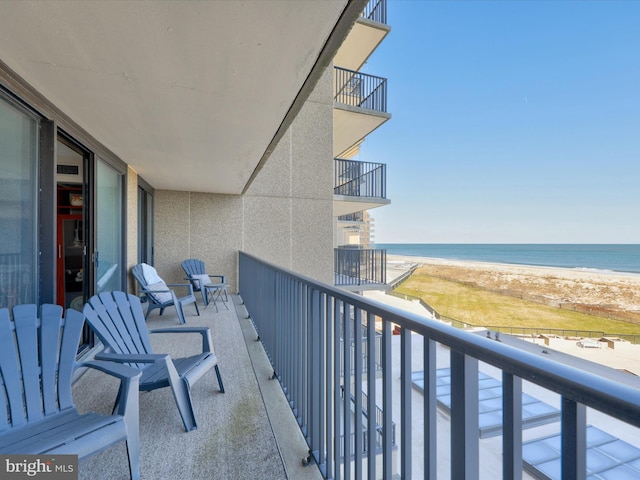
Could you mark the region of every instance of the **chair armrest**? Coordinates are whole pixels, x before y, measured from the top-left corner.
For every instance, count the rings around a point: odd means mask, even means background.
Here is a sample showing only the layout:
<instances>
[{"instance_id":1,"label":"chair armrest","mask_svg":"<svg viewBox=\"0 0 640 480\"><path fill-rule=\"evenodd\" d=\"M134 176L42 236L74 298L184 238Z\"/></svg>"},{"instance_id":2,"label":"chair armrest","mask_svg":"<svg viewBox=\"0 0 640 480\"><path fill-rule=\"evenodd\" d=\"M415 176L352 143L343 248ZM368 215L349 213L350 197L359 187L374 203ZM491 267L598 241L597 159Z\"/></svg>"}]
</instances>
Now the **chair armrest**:
<instances>
[{"instance_id":1,"label":"chair armrest","mask_svg":"<svg viewBox=\"0 0 640 480\"><path fill-rule=\"evenodd\" d=\"M211 337L211 331L209 327L179 327L177 328L166 328L152 329L147 331L150 333L198 333L202 335L202 352L213 352L212 342Z\"/></svg>"},{"instance_id":2,"label":"chair armrest","mask_svg":"<svg viewBox=\"0 0 640 480\"><path fill-rule=\"evenodd\" d=\"M137 433L139 417L139 381L143 371L131 367L110 362L91 360L76 364L77 367L83 367L92 368L120 379L120 385L115 405L114 404L113 413L124 417L127 428L135 429Z\"/></svg>"},{"instance_id":3,"label":"chair armrest","mask_svg":"<svg viewBox=\"0 0 640 480\"><path fill-rule=\"evenodd\" d=\"M225 275L213 274L209 274L207 275L211 278L216 278L220 279L220 282L218 283L226 283L225 279Z\"/></svg>"},{"instance_id":4,"label":"chair armrest","mask_svg":"<svg viewBox=\"0 0 640 480\"><path fill-rule=\"evenodd\" d=\"M167 286L174 287L183 287L188 288L189 294L193 296L194 294L193 287L191 283L178 283L176 284L167 284Z\"/></svg>"},{"instance_id":5,"label":"chair armrest","mask_svg":"<svg viewBox=\"0 0 640 480\"><path fill-rule=\"evenodd\" d=\"M111 362L124 363L154 363L161 359L168 358L169 354L123 354L107 352L102 352L95 355L96 360L103 360Z\"/></svg>"},{"instance_id":6,"label":"chair armrest","mask_svg":"<svg viewBox=\"0 0 640 480\"><path fill-rule=\"evenodd\" d=\"M86 361L77 363L75 368L85 367L92 368L118 378L122 380L137 379L142 375L141 371L135 368L108 361L99 361L94 360L90 361Z\"/></svg>"}]
</instances>

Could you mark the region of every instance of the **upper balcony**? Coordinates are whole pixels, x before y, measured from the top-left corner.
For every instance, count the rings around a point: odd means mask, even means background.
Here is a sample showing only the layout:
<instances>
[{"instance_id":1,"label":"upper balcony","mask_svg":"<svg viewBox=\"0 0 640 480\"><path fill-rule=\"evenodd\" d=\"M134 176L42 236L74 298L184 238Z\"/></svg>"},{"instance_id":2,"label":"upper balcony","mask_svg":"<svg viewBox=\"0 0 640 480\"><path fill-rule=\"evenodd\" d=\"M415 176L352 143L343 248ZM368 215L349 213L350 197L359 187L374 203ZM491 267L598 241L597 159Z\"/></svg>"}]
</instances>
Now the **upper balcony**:
<instances>
[{"instance_id":1,"label":"upper balcony","mask_svg":"<svg viewBox=\"0 0 640 480\"><path fill-rule=\"evenodd\" d=\"M334 266L335 284L347 290L358 291L373 289L380 290L386 289L386 249L377 249L363 248L358 245L345 245L334 249Z\"/></svg>"},{"instance_id":2,"label":"upper balcony","mask_svg":"<svg viewBox=\"0 0 640 480\"><path fill-rule=\"evenodd\" d=\"M387 79L339 67L334 67L334 123L333 127L334 141L334 157L338 157L358 143L374 130L392 117L387 111Z\"/></svg>"},{"instance_id":3,"label":"upper balcony","mask_svg":"<svg viewBox=\"0 0 640 480\"><path fill-rule=\"evenodd\" d=\"M386 198L386 164L340 159L335 159L334 208L334 216L341 216L389 204L390 200Z\"/></svg>"},{"instance_id":4,"label":"upper balcony","mask_svg":"<svg viewBox=\"0 0 640 480\"><path fill-rule=\"evenodd\" d=\"M353 70L359 70L387 35L391 29L387 24L387 0L370 0L361 15L356 22L334 58L334 64L346 68Z\"/></svg>"},{"instance_id":5,"label":"upper balcony","mask_svg":"<svg viewBox=\"0 0 640 480\"><path fill-rule=\"evenodd\" d=\"M338 221L355 225L359 225L363 224L364 220L364 216L363 211L355 212L343 215L338 216Z\"/></svg>"}]
</instances>

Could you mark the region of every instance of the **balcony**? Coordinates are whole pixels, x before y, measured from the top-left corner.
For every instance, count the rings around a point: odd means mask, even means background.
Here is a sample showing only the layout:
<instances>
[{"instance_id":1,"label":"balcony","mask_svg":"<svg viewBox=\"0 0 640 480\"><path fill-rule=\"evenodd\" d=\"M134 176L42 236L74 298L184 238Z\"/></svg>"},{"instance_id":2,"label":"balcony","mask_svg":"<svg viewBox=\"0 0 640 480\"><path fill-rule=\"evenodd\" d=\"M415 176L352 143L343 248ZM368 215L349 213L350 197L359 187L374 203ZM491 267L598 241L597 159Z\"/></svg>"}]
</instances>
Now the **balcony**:
<instances>
[{"instance_id":1,"label":"balcony","mask_svg":"<svg viewBox=\"0 0 640 480\"><path fill-rule=\"evenodd\" d=\"M306 440L313 459L325 478L466 478L545 478L578 480L588 478L638 478L640 471L635 467L640 458L640 382L636 377L505 335L501 338L459 330L446 324L398 310L273 266L252 256L239 253L240 293ZM375 345L377 335L381 335L380 352L368 356L366 345ZM381 412L359 421L362 411ZM365 343L350 340L364 332ZM364 433L379 431L381 439ZM343 371L353 371L352 377L344 378ZM374 367L380 361L381 373Z\"/></svg>"},{"instance_id":2,"label":"balcony","mask_svg":"<svg viewBox=\"0 0 640 480\"><path fill-rule=\"evenodd\" d=\"M343 215L338 216L338 222L342 222L356 225L360 225L364 222L364 218L363 211L359 211L357 212L351 213Z\"/></svg>"},{"instance_id":3,"label":"balcony","mask_svg":"<svg viewBox=\"0 0 640 480\"><path fill-rule=\"evenodd\" d=\"M386 165L378 163L355 161L356 160L335 159L334 179L334 216L341 216L389 204L390 200L386 198Z\"/></svg>"},{"instance_id":4,"label":"balcony","mask_svg":"<svg viewBox=\"0 0 640 480\"><path fill-rule=\"evenodd\" d=\"M385 78L375 76L334 66L334 157L338 157L344 152L349 150L382 124L392 117L387 111L387 83Z\"/></svg>"},{"instance_id":5,"label":"balcony","mask_svg":"<svg viewBox=\"0 0 640 480\"><path fill-rule=\"evenodd\" d=\"M201 316L196 316L192 306L186 310L187 326L211 326L213 344L220 363L220 371L225 387L225 394L220 393L213 370L202 377L190 390L198 424L197 430L186 433L169 388L140 393L140 434L141 478L163 480L178 479L201 480L255 479L266 480L298 479L322 480L317 468L304 468L301 462L308 450L304 437L278 382L270 380L273 369L260 343L256 341L256 332L237 296L232 295L228 310L221 307L217 313L211 304L205 309L199 299ZM74 401L81 409L110 413L117 393L117 382L105 381L109 377L88 370L74 383ZM125 446L121 443L79 462L79 480L129 480ZM195 354L199 345L197 335L150 335L156 352L168 352L177 357ZM167 309L161 317L152 312L147 322L150 328L176 327L178 322L174 309ZM162 337L181 337L172 339Z\"/></svg>"},{"instance_id":6,"label":"balcony","mask_svg":"<svg viewBox=\"0 0 640 480\"><path fill-rule=\"evenodd\" d=\"M382 249L367 249L356 246L343 246L334 249L334 265L335 285L347 289L359 291L369 289L386 289L386 250Z\"/></svg>"},{"instance_id":7,"label":"balcony","mask_svg":"<svg viewBox=\"0 0 640 480\"><path fill-rule=\"evenodd\" d=\"M370 0L361 15L356 22L338 51L334 59L334 64L346 68L353 70L359 70L391 30L387 23L387 4L386 0Z\"/></svg>"}]
</instances>

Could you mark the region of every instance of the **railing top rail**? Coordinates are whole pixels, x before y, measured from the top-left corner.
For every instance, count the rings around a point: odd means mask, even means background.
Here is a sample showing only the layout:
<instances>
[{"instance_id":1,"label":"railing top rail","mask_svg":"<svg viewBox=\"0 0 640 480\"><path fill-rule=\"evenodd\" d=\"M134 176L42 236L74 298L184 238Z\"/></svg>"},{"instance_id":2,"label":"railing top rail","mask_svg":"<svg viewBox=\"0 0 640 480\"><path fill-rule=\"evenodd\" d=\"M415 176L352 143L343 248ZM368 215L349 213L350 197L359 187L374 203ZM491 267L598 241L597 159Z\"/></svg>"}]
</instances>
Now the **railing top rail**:
<instances>
[{"instance_id":1,"label":"railing top rail","mask_svg":"<svg viewBox=\"0 0 640 480\"><path fill-rule=\"evenodd\" d=\"M632 425L640 427L640 388L636 388L557 361L529 352L435 321L423 317L419 315L377 302L326 284L275 265L244 252L238 253L268 267L279 271L317 291L327 295L408 329L479 360L495 366L506 372L546 388L571 400L599 410Z\"/></svg>"},{"instance_id":2,"label":"railing top rail","mask_svg":"<svg viewBox=\"0 0 640 480\"><path fill-rule=\"evenodd\" d=\"M381 167L386 165L387 164L376 162L369 162L357 160L349 159L335 158L334 160L337 162L351 163L354 164L363 165L367 165L371 167L371 169L373 169Z\"/></svg>"},{"instance_id":3,"label":"railing top rail","mask_svg":"<svg viewBox=\"0 0 640 480\"><path fill-rule=\"evenodd\" d=\"M376 79L380 82L386 82L386 78L358 71L356 71L348 69L342 67L334 66L334 70L335 69L339 71L347 73L355 77L361 77L365 78Z\"/></svg>"}]
</instances>

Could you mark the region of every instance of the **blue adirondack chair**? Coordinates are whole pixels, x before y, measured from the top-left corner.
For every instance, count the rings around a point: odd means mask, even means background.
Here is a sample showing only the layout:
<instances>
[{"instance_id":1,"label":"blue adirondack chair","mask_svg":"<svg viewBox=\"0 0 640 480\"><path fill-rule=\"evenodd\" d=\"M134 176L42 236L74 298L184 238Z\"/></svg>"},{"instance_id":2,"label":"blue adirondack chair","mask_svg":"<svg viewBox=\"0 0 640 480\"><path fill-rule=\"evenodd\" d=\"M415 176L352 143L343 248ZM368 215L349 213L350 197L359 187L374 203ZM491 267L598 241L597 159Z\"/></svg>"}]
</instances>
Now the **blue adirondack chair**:
<instances>
[{"instance_id":1,"label":"blue adirondack chair","mask_svg":"<svg viewBox=\"0 0 640 480\"><path fill-rule=\"evenodd\" d=\"M223 299L226 308L228 309L227 303L228 296L226 280L224 275L216 274L207 274L204 261L197 259L187 259L182 262L181 265L189 281L190 281L194 291L200 291L203 299L203 303L206 307L209 302L209 295L210 293L217 312L217 306L215 303L216 298ZM224 292L224 298L221 296Z\"/></svg>"},{"instance_id":2,"label":"blue adirondack chair","mask_svg":"<svg viewBox=\"0 0 640 480\"><path fill-rule=\"evenodd\" d=\"M184 306L193 303L195 307L197 315L200 315L193 289L190 283L182 284L167 284L159 277L155 268L143 263L132 267L132 274L140 286L141 290L145 295L148 301L149 305L146 312L145 319L155 309L160 309L160 316L164 313L165 308L172 306L176 308L179 321L182 325L186 323L184 312ZM168 287L185 287L189 292L183 297L178 297L173 289Z\"/></svg>"},{"instance_id":3,"label":"blue adirondack chair","mask_svg":"<svg viewBox=\"0 0 640 480\"><path fill-rule=\"evenodd\" d=\"M0 309L0 412L0 452L4 454L75 454L82 458L96 453L122 440L126 441L131 479L139 479L138 381L142 374L134 368L103 361L76 362L76 355L84 320L82 313L67 308L66 318L62 318L62 306L44 304L41 309L41 320L36 305L18 305L13 308L14 321L10 319L8 308ZM72 399L72 376L74 369L79 367L94 368L119 378L121 383L113 414L105 415L91 412L79 414Z\"/></svg>"},{"instance_id":4,"label":"blue adirondack chair","mask_svg":"<svg viewBox=\"0 0 640 480\"><path fill-rule=\"evenodd\" d=\"M210 369L215 369L220 391L224 394L224 389L212 343L210 330L206 327L182 327L147 330L140 299L134 295L117 292L104 292L91 298L85 306L83 311L89 324L106 348L104 352L96 355L96 359L124 363L134 366L143 372L139 384L140 390L147 391L170 386L186 430L190 431L196 429L197 425L191 401L190 387ZM202 353L189 357L173 359L167 354L154 354L148 333L196 333L202 336Z\"/></svg>"}]
</instances>

